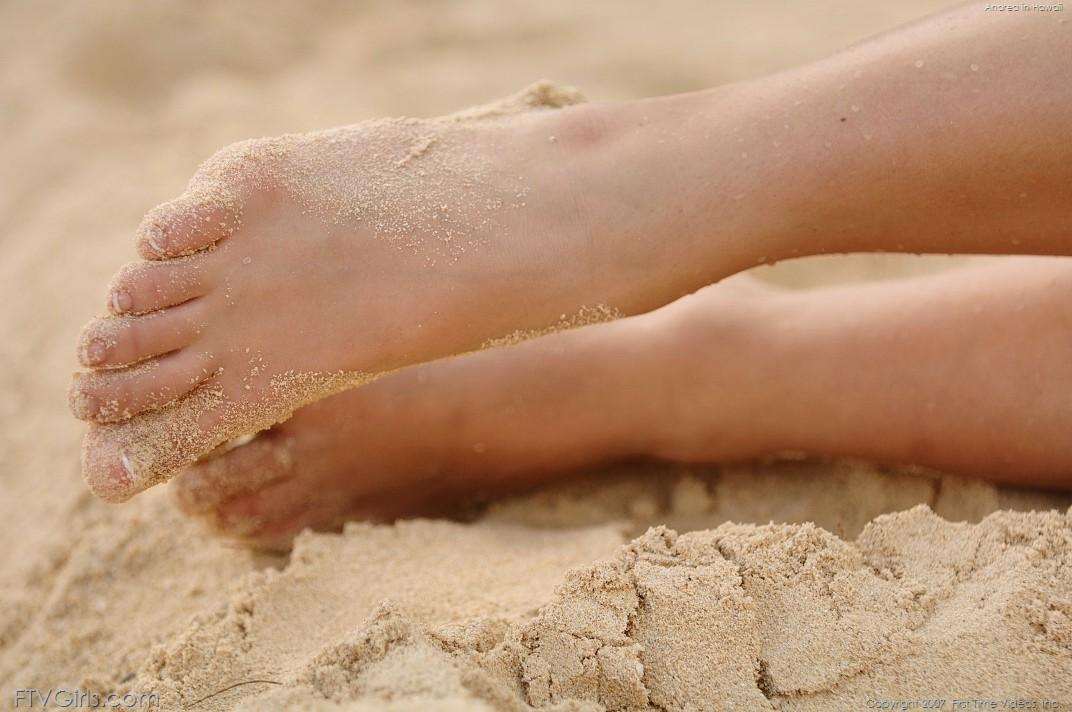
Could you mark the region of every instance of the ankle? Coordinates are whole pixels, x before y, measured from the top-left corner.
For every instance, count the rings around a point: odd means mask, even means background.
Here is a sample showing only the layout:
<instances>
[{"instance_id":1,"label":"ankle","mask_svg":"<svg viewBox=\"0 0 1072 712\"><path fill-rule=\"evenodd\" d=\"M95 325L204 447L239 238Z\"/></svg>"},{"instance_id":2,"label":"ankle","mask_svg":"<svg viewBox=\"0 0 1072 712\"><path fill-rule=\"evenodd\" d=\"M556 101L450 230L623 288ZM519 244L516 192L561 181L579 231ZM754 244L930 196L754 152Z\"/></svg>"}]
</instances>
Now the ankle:
<instances>
[{"instance_id":1,"label":"ankle","mask_svg":"<svg viewBox=\"0 0 1072 712\"><path fill-rule=\"evenodd\" d=\"M777 380L784 374L776 330L787 299L778 289L768 287L749 277L737 277L738 283L713 286L662 309L663 320L658 346L662 365L651 375L658 383L648 455L660 459L682 462L722 462L755 458L767 452L781 390Z\"/></svg>"},{"instance_id":2,"label":"ankle","mask_svg":"<svg viewBox=\"0 0 1072 712\"><path fill-rule=\"evenodd\" d=\"M569 154L581 179L578 186L588 224L595 228L596 255L614 255L620 270L607 290L615 296L607 300L631 314L644 312L753 265L817 251L803 241L792 203L794 199L783 154L788 148L756 126L769 123L772 99L768 88L747 82L706 91L628 102L575 106L563 113L564 134L580 149Z\"/></svg>"}]
</instances>

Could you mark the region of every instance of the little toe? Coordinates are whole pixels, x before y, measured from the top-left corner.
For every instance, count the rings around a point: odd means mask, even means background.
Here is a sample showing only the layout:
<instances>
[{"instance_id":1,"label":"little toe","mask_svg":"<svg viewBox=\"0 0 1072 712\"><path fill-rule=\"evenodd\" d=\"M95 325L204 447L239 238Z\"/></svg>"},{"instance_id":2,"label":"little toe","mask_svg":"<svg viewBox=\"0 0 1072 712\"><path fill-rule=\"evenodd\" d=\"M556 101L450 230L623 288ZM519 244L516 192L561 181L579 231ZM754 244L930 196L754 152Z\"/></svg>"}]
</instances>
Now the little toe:
<instances>
[{"instance_id":1,"label":"little toe","mask_svg":"<svg viewBox=\"0 0 1072 712\"><path fill-rule=\"evenodd\" d=\"M135 364L156 356L170 353L191 344L204 325L203 305L196 300L178 306L139 316L97 318L83 328L79 340L78 356L81 364L86 367L99 368L116 368Z\"/></svg>"},{"instance_id":2,"label":"little toe","mask_svg":"<svg viewBox=\"0 0 1072 712\"><path fill-rule=\"evenodd\" d=\"M288 475L292 465L291 442L289 438L266 431L252 437L244 436L222 446L186 470L173 480L173 492L179 508L187 514L198 515L209 513L226 501L239 496L253 494Z\"/></svg>"},{"instance_id":3,"label":"little toe","mask_svg":"<svg viewBox=\"0 0 1072 712\"><path fill-rule=\"evenodd\" d=\"M198 255L170 260L132 263L122 267L108 288L107 307L113 315L141 314L180 304L204 295L209 291L211 281L208 272L208 263Z\"/></svg>"},{"instance_id":4,"label":"little toe","mask_svg":"<svg viewBox=\"0 0 1072 712\"><path fill-rule=\"evenodd\" d=\"M186 349L128 368L75 373L69 392L69 405L77 418L104 423L125 420L139 413L159 408L190 392L214 373L215 365L211 356Z\"/></svg>"},{"instance_id":5,"label":"little toe","mask_svg":"<svg viewBox=\"0 0 1072 712\"><path fill-rule=\"evenodd\" d=\"M188 192L173 200L156 207L145 216L137 232L137 248L140 255L147 260L162 260L194 253L209 247L230 234L240 225L240 203L235 192L223 189L210 189L206 187L193 192Z\"/></svg>"}]
</instances>

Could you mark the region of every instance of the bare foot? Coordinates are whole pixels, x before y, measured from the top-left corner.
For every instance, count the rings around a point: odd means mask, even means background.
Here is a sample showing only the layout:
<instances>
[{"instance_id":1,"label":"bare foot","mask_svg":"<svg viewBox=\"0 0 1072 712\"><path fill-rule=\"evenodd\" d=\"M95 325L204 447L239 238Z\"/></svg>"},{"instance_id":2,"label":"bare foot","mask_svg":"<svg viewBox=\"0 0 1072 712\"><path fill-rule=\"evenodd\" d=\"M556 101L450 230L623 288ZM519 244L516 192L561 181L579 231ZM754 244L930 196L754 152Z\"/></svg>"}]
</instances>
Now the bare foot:
<instances>
[{"instance_id":1,"label":"bare foot","mask_svg":"<svg viewBox=\"0 0 1072 712\"><path fill-rule=\"evenodd\" d=\"M302 408L289 420L261 434L248 443L194 465L174 481L177 498L184 511L207 518L218 531L271 547L285 546L301 528L330 529L349 519L390 519L404 515L435 513L463 496L507 490L555 477L578 467L636 456L656 456L672 449L683 436L697 441L707 459L739 458L759 454L745 414L753 401L743 374L757 365L748 343L769 291L743 275L646 315L554 335L510 347L476 353L411 368ZM703 390L694 387L702 371Z\"/></svg>"},{"instance_id":2,"label":"bare foot","mask_svg":"<svg viewBox=\"0 0 1072 712\"><path fill-rule=\"evenodd\" d=\"M694 153L697 136L712 136L707 94L609 106L560 107L576 98L552 85L542 84L496 105L436 120L387 120L316 133L245 142L225 149L201 167L183 196L152 211L142 225L138 248L147 261L121 270L106 299L112 314L86 326L78 355L91 372L76 374L69 396L76 416L93 422L83 446L83 472L94 493L117 502L167 478L228 439L261 430L287 418L296 408L404 366L469 351L520 330L539 330L555 324L645 312L755 262L756 249L772 255L771 231L759 206L727 198L713 221L708 186L683 160ZM697 204L719 232L713 239L696 217Z\"/></svg>"},{"instance_id":3,"label":"bare foot","mask_svg":"<svg viewBox=\"0 0 1072 712\"><path fill-rule=\"evenodd\" d=\"M479 348L485 340L554 323L585 306L608 304L629 312L648 308L684 291L676 279L653 270L630 250L613 250L601 241L630 238L650 227L612 200L590 210L582 180L599 186L612 182L616 166L593 157L605 142L599 120L586 108L521 112L564 105L576 98L549 85L541 85L496 106L438 120L387 120L311 134L249 141L229 147L203 165L183 196L152 211L141 227L138 249L148 261L124 267L114 280L106 300L111 314L87 325L80 340L79 358L92 371L76 374L69 395L76 416L93 422L83 447L83 471L92 490L104 499L118 502L168 477L230 438L263 429L284 419L298 407L400 367ZM611 270L611 254L633 262Z\"/></svg>"}]
</instances>

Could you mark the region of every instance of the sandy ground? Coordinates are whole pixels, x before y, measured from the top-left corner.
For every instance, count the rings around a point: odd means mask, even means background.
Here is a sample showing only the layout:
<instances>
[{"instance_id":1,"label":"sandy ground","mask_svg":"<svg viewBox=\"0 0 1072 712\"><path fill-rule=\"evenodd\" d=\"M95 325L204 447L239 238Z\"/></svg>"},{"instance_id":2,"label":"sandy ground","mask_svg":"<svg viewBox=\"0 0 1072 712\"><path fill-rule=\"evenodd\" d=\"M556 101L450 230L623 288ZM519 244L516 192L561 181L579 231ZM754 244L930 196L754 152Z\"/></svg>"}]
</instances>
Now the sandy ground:
<instances>
[{"instance_id":1,"label":"sandy ground","mask_svg":"<svg viewBox=\"0 0 1072 712\"><path fill-rule=\"evenodd\" d=\"M66 686L97 690L157 690L166 709L645 709L864 709L868 700L949 698L1072 700L1072 521L1068 497L994 487L980 482L850 463L794 463L716 468L639 467L587 475L567 485L493 504L469 523L416 521L383 528L354 523L341 535L303 535L289 558L261 555L213 539L173 510L165 487L113 508L89 497L77 472L81 426L68 415L64 395L78 328L101 307L103 286L118 265L135 257L129 236L145 209L178 193L198 162L222 145L243 138L319 128L387 114L434 115L505 95L543 76L579 86L592 98L625 98L692 89L785 68L932 11L942 3L634 1L213 3L96 1L0 4L0 299L3 303L0 382L0 699L11 706L14 688ZM765 270L766 276L796 285L942 268L945 261L857 257L806 261Z\"/></svg>"}]
</instances>

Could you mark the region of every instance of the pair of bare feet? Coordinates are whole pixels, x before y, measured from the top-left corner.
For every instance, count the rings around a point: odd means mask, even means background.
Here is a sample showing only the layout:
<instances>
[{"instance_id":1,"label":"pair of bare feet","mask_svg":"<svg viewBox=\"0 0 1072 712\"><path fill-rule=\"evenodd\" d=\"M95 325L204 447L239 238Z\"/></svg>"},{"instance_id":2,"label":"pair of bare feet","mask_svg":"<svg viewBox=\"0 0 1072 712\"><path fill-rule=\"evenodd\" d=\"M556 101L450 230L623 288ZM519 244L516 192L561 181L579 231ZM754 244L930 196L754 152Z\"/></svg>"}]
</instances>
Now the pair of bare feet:
<instances>
[{"instance_id":1,"label":"pair of bare feet","mask_svg":"<svg viewBox=\"0 0 1072 712\"><path fill-rule=\"evenodd\" d=\"M615 115L587 106L563 108L574 96L543 83L494 106L433 121L395 120L230 146L203 165L183 196L150 212L140 229L137 247L144 261L122 267L106 293L107 314L84 327L78 357L89 370L75 375L69 395L73 412L91 423L83 448L83 469L91 490L115 502L172 476L233 437L264 430L310 402L396 369L480 348L488 340L568 322L574 313L644 312L708 280L696 268L657 269L684 256L664 250L655 228L676 229L675 220L654 217L635 198L666 177L620 175L609 158L630 148L648 120L636 110ZM212 514L222 529L278 541L304 526L330 526L349 516L384 517L423 509L493 477L532 473L650 451L648 445L680 396L669 393L655 349L683 346L666 332L678 321L676 310L547 339L536 347L490 351L410 369L312 405L248 443L195 465L180 478L180 499L189 511ZM747 287L706 298L704 321L733 320ZM738 267L726 259L725 274Z\"/></svg>"},{"instance_id":2,"label":"pair of bare feet","mask_svg":"<svg viewBox=\"0 0 1072 712\"><path fill-rule=\"evenodd\" d=\"M256 440L196 465L181 477L180 498L189 510L212 515L226 528L268 542L305 525L329 526L350 515L387 516L426 508L459 489L629 454L728 460L784 448L912 462L1065 486L1072 461L1064 436L1072 416L1056 398L1019 396L1072 386L1059 321L1070 290L1067 266L1036 263L919 286L790 298L737 280L673 301L757 263L816 253L878 250L1069 254L1070 148L1055 133L1014 131L1007 112L1059 122L1072 108L1060 71L1048 60L1069 48L1069 29L1039 17L999 18L968 5L788 73L699 93L619 104L569 106L577 97L544 83L496 105L437 120L392 120L230 146L204 164L182 196L148 214L137 243L144 261L121 270L108 291L108 314L83 331L70 405L91 424L83 450L83 470L94 493L117 502L176 474L234 437L264 430L307 408ZM642 316L435 364L518 331L538 331L596 305L595 312ZM1012 21L1030 42L1013 53L1006 42ZM346 388L422 363L355 391ZM1023 388L999 388L997 371Z\"/></svg>"}]
</instances>

